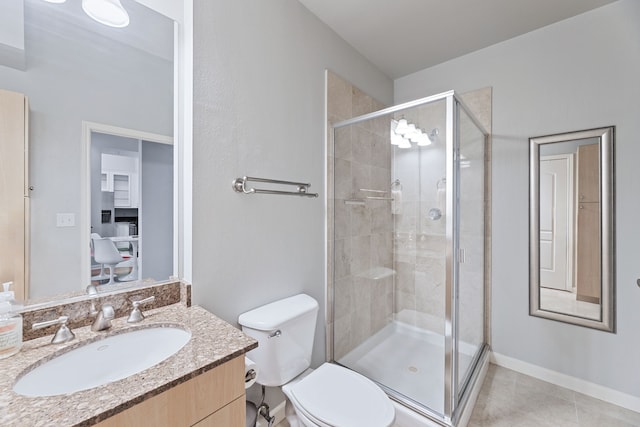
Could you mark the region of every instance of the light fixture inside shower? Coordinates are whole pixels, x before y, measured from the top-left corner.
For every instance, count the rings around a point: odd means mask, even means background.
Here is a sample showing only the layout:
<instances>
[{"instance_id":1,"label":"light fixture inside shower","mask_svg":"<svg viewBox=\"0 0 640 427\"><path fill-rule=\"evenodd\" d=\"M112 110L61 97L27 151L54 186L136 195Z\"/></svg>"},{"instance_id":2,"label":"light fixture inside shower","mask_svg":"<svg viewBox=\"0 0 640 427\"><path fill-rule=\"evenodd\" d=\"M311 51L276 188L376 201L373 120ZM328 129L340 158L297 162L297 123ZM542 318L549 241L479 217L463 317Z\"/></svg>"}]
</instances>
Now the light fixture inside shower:
<instances>
[{"instance_id":1,"label":"light fixture inside shower","mask_svg":"<svg viewBox=\"0 0 640 427\"><path fill-rule=\"evenodd\" d=\"M391 119L391 144L399 147L400 148L411 148L413 142L419 146L426 146L430 145L439 133L437 128L432 129L430 133L426 133L419 128L414 123L409 123L405 118L398 120Z\"/></svg>"}]
</instances>

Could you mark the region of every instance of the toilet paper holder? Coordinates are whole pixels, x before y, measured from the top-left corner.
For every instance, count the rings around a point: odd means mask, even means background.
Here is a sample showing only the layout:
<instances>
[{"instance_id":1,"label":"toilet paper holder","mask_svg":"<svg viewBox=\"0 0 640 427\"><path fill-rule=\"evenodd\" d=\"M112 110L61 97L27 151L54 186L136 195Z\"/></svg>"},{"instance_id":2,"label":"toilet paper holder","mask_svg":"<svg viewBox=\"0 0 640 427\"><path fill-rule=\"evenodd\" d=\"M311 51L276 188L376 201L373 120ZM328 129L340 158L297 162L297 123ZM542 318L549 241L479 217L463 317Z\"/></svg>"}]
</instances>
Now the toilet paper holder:
<instances>
[{"instance_id":1,"label":"toilet paper holder","mask_svg":"<svg viewBox=\"0 0 640 427\"><path fill-rule=\"evenodd\" d=\"M244 379L245 389L247 389L255 384L259 371L259 367L252 360L245 356L245 368L244 373L245 371Z\"/></svg>"},{"instance_id":2,"label":"toilet paper holder","mask_svg":"<svg viewBox=\"0 0 640 427\"><path fill-rule=\"evenodd\" d=\"M249 369L245 374L245 383L255 380L257 376L257 371L256 373L255 369Z\"/></svg>"}]
</instances>

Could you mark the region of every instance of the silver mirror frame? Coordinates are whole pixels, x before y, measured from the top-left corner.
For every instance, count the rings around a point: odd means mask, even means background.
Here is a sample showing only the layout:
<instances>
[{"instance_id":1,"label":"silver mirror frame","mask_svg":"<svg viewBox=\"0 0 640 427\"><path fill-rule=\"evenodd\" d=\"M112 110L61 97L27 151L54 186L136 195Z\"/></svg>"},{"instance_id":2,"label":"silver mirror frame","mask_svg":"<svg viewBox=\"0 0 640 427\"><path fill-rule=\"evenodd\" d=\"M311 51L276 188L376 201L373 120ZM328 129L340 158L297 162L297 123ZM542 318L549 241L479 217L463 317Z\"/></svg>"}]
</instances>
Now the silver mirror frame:
<instances>
[{"instance_id":1,"label":"silver mirror frame","mask_svg":"<svg viewBox=\"0 0 640 427\"><path fill-rule=\"evenodd\" d=\"M614 149L615 127L611 126L587 130L529 138L530 150L530 266L530 300L529 315L535 316L615 333L615 232ZM540 217L540 162L540 149L541 145L590 138L599 138L601 172L600 177L601 205L601 302L601 320L595 320L547 310L542 310L540 306L540 243L539 239Z\"/></svg>"}]
</instances>

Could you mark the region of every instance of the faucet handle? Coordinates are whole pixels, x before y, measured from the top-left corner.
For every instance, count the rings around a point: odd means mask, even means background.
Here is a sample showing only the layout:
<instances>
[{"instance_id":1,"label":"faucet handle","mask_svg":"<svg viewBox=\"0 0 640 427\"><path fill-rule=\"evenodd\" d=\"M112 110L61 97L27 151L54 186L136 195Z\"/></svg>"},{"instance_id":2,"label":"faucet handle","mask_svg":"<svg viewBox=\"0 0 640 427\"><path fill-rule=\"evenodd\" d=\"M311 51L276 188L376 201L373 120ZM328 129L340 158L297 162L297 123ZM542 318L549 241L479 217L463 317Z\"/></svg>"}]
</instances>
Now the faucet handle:
<instances>
[{"instance_id":1,"label":"faucet handle","mask_svg":"<svg viewBox=\"0 0 640 427\"><path fill-rule=\"evenodd\" d=\"M68 316L61 316L57 319L35 323L31 326L33 330L40 329L50 326L59 324L60 326L54 335L51 341L52 344L57 344L67 342L75 338L75 334L68 328L66 324L68 320Z\"/></svg>"},{"instance_id":2,"label":"faucet handle","mask_svg":"<svg viewBox=\"0 0 640 427\"><path fill-rule=\"evenodd\" d=\"M150 297L140 300L135 301L131 300L133 308L126 322L133 323L139 322L145 318L142 312L139 307L140 305L155 301L155 296L150 296Z\"/></svg>"}]
</instances>

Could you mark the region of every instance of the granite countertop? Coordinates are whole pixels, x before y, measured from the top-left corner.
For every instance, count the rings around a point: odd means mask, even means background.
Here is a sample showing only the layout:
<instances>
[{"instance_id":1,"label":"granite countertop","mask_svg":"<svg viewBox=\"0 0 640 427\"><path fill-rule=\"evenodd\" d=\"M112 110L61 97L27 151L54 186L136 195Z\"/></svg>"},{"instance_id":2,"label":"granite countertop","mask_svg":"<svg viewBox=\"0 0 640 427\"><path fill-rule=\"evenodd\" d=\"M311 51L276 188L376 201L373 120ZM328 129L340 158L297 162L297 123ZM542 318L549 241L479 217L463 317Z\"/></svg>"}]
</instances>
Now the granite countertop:
<instances>
[{"instance_id":1,"label":"granite countertop","mask_svg":"<svg viewBox=\"0 0 640 427\"><path fill-rule=\"evenodd\" d=\"M146 319L136 324L128 324L125 317L114 319L110 330L99 332L92 332L89 326L75 329L76 339L64 344L50 345L51 335L25 342L21 351L15 355L0 361L0 425L7 427L12 426L46 427L87 426L93 425L130 407L245 353L257 346L257 342L229 324L202 308L196 306L188 308L182 304L174 304L145 312ZM136 329L159 325L179 326L191 332L191 339L181 350L157 365L124 379L87 390L65 395L45 397L25 397L12 391L16 379L36 362L50 359L56 354L94 340L131 329Z\"/></svg>"}]
</instances>

